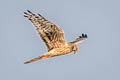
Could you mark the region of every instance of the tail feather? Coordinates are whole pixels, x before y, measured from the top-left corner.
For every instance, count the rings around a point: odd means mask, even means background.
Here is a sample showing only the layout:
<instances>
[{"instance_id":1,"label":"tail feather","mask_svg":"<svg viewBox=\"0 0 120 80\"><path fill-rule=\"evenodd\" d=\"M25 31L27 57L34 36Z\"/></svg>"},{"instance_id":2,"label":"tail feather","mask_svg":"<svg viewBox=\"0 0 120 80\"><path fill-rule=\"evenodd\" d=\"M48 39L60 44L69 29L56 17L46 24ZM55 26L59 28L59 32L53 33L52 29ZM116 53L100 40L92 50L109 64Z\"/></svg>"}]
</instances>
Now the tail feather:
<instances>
[{"instance_id":1,"label":"tail feather","mask_svg":"<svg viewBox=\"0 0 120 80\"><path fill-rule=\"evenodd\" d=\"M44 59L48 57L45 55L41 55L43 56L39 56L28 61L24 62L24 64L26 64L37 61L41 59Z\"/></svg>"}]
</instances>

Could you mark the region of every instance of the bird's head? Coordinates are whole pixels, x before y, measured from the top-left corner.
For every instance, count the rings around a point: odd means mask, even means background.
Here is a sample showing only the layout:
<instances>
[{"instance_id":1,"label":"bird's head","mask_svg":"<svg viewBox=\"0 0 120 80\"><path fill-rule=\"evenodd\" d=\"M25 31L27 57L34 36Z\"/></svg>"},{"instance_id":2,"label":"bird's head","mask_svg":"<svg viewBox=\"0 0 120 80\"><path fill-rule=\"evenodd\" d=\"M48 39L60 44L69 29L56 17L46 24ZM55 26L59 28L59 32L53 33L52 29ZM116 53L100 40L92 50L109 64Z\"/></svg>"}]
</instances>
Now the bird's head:
<instances>
[{"instance_id":1,"label":"bird's head","mask_svg":"<svg viewBox=\"0 0 120 80\"><path fill-rule=\"evenodd\" d=\"M87 35L88 34L83 34L80 36L75 40L69 43L73 44L72 45L72 51L74 51L74 55L76 53L78 49L77 45L78 43L82 43L84 40L88 38Z\"/></svg>"},{"instance_id":2,"label":"bird's head","mask_svg":"<svg viewBox=\"0 0 120 80\"><path fill-rule=\"evenodd\" d=\"M76 44L75 43L72 47L72 48L74 52L74 54L77 52L78 48Z\"/></svg>"}]
</instances>

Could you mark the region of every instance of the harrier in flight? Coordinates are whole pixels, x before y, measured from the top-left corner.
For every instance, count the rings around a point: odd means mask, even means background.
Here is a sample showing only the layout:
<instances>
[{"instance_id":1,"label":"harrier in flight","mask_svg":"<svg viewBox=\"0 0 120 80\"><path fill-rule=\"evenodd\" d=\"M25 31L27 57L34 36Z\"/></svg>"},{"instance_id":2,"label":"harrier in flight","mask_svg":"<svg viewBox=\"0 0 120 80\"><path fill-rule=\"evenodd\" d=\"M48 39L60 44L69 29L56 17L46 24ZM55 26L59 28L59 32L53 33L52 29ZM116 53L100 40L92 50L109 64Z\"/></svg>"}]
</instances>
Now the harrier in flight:
<instances>
[{"instance_id":1,"label":"harrier in flight","mask_svg":"<svg viewBox=\"0 0 120 80\"><path fill-rule=\"evenodd\" d=\"M77 45L77 43L81 43L82 42L86 39L87 39L87 34L83 34L80 36L75 40L71 42L68 42L68 43L65 41L64 32L60 27L52 23L39 14L37 14L37 15L28 10L26 11L28 12L24 12L24 17L25 17L32 22L32 23L35 27L42 40L43 40L46 46L48 52L47 52L41 56L39 56L28 61L24 62L24 64L26 64L42 59L50 58L53 57L67 54L74 51L75 54L77 50L78 50Z\"/></svg>"}]
</instances>

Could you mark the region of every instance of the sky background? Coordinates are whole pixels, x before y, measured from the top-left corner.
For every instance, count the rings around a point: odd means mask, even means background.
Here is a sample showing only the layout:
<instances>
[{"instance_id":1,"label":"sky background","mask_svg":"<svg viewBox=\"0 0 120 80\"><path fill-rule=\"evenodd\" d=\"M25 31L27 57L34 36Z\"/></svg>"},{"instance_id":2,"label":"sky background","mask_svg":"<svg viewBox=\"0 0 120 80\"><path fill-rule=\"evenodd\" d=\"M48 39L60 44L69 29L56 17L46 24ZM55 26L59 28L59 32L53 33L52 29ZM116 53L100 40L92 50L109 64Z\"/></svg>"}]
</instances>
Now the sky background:
<instances>
[{"instance_id":1,"label":"sky background","mask_svg":"<svg viewBox=\"0 0 120 80\"><path fill-rule=\"evenodd\" d=\"M120 35L120 1L118 0L0 0L0 38L0 80L120 80ZM80 44L78 44L79 49L76 55L72 53L62 56L60 56L44 60L42 60L29 64L23 64L24 62L25 61L30 59L41 55L46 52L45 46L41 39L39 37L30 21L23 17L23 12L27 10L30 10L35 13L39 13L49 20L58 25L65 31L65 35L67 42L71 41L75 39L83 33L84 33L88 34L88 38L84 43Z\"/></svg>"}]
</instances>

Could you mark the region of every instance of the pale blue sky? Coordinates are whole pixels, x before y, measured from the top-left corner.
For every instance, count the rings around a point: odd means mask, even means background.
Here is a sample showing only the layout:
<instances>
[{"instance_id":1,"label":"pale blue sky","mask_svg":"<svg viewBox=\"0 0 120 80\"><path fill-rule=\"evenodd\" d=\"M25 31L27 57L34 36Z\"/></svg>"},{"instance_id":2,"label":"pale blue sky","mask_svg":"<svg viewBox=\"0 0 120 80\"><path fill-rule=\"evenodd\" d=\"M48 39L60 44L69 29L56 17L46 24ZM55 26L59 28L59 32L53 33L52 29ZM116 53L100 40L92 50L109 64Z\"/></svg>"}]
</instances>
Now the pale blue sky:
<instances>
[{"instance_id":1,"label":"pale blue sky","mask_svg":"<svg viewBox=\"0 0 120 80\"><path fill-rule=\"evenodd\" d=\"M0 44L0 80L120 80L120 35L120 1L118 0L1 0L0 3L0 37L1 35ZM49 20L58 25L65 31L65 36L67 41L71 41L77 38L82 33L87 33L88 35L88 39L83 43L78 45L79 49L77 53L77 54L74 55L73 53L66 55L52 58L35 62L27 65L23 64L24 62L25 61L30 59L41 55L46 52L45 46L44 45L42 41L37 34L33 26L27 19L23 17L23 12L27 10L28 9L35 13L39 13L41 14Z\"/></svg>"}]
</instances>

